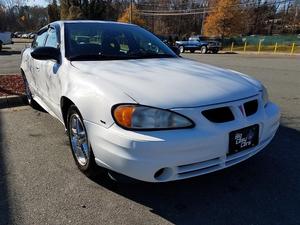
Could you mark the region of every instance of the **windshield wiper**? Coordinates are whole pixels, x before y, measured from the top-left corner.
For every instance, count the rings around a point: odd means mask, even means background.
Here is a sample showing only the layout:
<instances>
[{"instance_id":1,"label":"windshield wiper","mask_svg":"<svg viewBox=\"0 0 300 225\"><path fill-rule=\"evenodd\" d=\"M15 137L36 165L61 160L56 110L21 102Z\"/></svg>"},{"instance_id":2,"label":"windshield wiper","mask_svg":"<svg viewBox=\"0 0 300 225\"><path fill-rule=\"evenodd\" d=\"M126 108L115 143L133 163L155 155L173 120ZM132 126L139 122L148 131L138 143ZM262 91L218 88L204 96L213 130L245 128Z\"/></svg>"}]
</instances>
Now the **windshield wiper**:
<instances>
[{"instance_id":1,"label":"windshield wiper","mask_svg":"<svg viewBox=\"0 0 300 225\"><path fill-rule=\"evenodd\" d=\"M134 52L128 55L128 57L136 59L154 58L170 58L174 57L173 55L169 54L161 54L150 52L144 52L140 51L138 52Z\"/></svg>"}]
</instances>

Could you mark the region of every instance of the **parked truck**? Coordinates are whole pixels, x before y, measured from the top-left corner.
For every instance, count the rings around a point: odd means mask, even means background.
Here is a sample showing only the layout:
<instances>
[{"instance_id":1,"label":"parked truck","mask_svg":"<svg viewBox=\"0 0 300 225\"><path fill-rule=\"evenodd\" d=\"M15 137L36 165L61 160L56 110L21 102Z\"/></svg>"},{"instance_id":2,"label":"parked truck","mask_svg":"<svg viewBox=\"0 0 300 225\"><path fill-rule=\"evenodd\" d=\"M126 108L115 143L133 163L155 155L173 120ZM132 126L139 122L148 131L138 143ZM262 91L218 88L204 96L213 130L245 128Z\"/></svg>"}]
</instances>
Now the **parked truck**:
<instances>
[{"instance_id":1,"label":"parked truck","mask_svg":"<svg viewBox=\"0 0 300 225\"><path fill-rule=\"evenodd\" d=\"M218 52L221 48L222 47L221 42L213 40L199 36L193 36L189 38L188 41L176 41L176 44L179 48L181 53L183 53L187 50L193 53L197 50L201 50L199 51L203 54L210 52L214 53L218 53Z\"/></svg>"},{"instance_id":2,"label":"parked truck","mask_svg":"<svg viewBox=\"0 0 300 225\"><path fill-rule=\"evenodd\" d=\"M0 32L0 52L2 49L3 45L12 44L13 44L12 40L12 36L10 32Z\"/></svg>"}]
</instances>

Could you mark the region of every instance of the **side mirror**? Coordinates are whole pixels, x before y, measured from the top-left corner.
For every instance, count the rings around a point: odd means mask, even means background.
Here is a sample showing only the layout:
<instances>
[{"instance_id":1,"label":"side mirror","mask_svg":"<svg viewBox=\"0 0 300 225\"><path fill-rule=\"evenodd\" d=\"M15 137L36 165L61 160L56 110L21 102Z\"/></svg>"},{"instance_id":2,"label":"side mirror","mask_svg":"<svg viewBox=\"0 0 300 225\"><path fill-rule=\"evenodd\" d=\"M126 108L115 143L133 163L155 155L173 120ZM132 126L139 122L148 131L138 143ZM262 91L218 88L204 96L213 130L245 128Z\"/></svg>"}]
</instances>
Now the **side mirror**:
<instances>
[{"instance_id":1,"label":"side mirror","mask_svg":"<svg viewBox=\"0 0 300 225\"><path fill-rule=\"evenodd\" d=\"M52 47L38 47L31 52L31 56L35 59L40 60L54 60L59 61L60 59L60 53L59 49Z\"/></svg>"},{"instance_id":2,"label":"side mirror","mask_svg":"<svg viewBox=\"0 0 300 225\"><path fill-rule=\"evenodd\" d=\"M171 49L175 54L179 56L180 55L180 51L178 47L176 46L170 46Z\"/></svg>"}]
</instances>

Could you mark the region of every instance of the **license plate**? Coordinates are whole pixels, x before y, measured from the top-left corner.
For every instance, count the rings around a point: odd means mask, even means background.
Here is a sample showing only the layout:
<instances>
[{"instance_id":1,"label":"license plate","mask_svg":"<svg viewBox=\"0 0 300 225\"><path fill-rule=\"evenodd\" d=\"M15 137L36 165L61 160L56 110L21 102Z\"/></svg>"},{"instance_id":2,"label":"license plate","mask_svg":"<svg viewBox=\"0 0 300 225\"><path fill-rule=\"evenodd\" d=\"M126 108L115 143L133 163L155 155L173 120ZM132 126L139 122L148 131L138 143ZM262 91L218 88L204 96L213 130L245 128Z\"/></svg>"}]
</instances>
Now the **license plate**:
<instances>
[{"instance_id":1,"label":"license plate","mask_svg":"<svg viewBox=\"0 0 300 225\"><path fill-rule=\"evenodd\" d=\"M233 131L229 133L229 150L228 154L230 155L231 154L237 153L241 151L245 150L249 148L256 147L254 146L258 145L259 135L259 125L257 124L252 126L251 126L241 129Z\"/></svg>"}]
</instances>

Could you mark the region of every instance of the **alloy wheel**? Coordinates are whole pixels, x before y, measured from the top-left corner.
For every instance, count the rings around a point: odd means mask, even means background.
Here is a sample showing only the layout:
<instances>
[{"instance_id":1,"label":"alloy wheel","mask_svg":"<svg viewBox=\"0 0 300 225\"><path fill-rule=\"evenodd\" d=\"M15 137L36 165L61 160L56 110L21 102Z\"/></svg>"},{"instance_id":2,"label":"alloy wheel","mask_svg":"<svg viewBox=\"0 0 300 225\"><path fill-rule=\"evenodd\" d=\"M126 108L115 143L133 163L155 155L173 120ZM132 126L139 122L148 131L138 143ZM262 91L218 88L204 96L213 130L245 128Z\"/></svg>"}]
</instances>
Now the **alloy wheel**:
<instances>
[{"instance_id":1,"label":"alloy wheel","mask_svg":"<svg viewBox=\"0 0 300 225\"><path fill-rule=\"evenodd\" d=\"M87 136L83 123L79 115L75 113L70 116L69 128L69 132L71 143L71 147L75 157L80 166L85 166L89 163L90 159L90 148L88 143Z\"/></svg>"}]
</instances>

